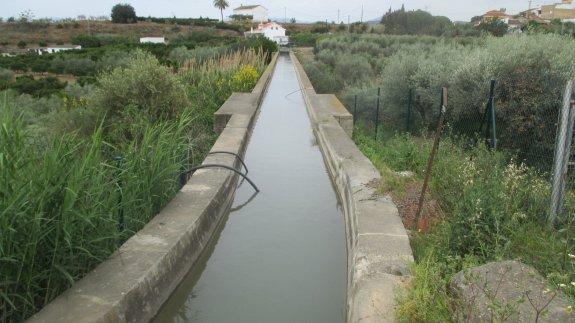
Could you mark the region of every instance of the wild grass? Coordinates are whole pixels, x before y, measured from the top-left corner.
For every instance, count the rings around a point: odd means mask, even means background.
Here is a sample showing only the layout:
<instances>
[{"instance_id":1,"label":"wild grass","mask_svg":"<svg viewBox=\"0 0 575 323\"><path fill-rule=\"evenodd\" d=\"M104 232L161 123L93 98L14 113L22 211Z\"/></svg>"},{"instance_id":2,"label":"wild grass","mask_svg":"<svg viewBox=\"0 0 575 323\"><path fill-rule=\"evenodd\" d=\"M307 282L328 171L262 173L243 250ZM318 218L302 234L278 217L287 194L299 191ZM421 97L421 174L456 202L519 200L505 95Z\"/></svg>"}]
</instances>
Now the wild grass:
<instances>
[{"instance_id":1,"label":"wild grass","mask_svg":"<svg viewBox=\"0 0 575 323\"><path fill-rule=\"evenodd\" d=\"M171 200L180 187L180 173L202 160L216 138L211 129L211 115L235 91L248 90L254 86L264 67L265 57L248 50L198 64L190 64L189 69L176 76L151 56L140 53L129 59L127 65L100 77L101 82L86 99L69 102L58 98L38 99L6 93L1 94L0 107L0 322L24 321L104 260L132 235L139 230ZM117 105L101 104L113 96ZM136 86L140 92L137 99L133 97Z\"/></svg>"},{"instance_id":2,"label":"wild grass","mask_svg":"<svg viewBox=\"0 0 575 323\"><path fill-rule=\"evenodd\" d=\"M513 160L507 154L490 150L482 145L470 149L464 148L455 140L447 138L441 143L430 181L431 196L437 200L447 216L427 233L415 233L411 241L416 261L412 268L413 279L410 287L399 298L400 304L397 314L402 321L435 322L451 320L450 306L453 302L450 296L448 287L451 277L460 270L490 261L506 259L516 259L533 266L556 286L575 298L575 247L573 223L568 218L555 229L546 224L551 189L547 177L535 170ZM430 139L401 135L374 140L372 135L359 131L355 134L355 140L362 151L385 175L392 171L414 171L417 179L422 180L431 145ZM566 209L573 210L575 205L572 194L568 198Z\"/></svg>"}]
</instances>

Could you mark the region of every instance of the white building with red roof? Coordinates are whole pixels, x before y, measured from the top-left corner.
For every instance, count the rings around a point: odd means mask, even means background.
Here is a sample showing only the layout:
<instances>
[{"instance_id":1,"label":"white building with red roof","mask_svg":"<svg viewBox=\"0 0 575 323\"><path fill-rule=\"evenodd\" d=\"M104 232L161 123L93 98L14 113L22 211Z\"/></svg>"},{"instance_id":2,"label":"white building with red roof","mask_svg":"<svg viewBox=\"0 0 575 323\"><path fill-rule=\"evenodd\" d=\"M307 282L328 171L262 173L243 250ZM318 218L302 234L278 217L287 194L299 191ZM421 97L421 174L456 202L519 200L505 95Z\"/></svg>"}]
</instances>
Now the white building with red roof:
<instances>
[{"instance_id":1,"label":"white building with red roof","mask_svg":"<svg viewBox=\"0 0 575 323\"><path fill-rule=\"evenodd\" d=\"M245 32L246 36L262 35L267 38L281 45L287 44L290 38L286 34L286 29L281 26L281 25L274 22L268 22L266 23L260 23L256 29L252 28L249 32Z\"/></svg>"}]
</instances>

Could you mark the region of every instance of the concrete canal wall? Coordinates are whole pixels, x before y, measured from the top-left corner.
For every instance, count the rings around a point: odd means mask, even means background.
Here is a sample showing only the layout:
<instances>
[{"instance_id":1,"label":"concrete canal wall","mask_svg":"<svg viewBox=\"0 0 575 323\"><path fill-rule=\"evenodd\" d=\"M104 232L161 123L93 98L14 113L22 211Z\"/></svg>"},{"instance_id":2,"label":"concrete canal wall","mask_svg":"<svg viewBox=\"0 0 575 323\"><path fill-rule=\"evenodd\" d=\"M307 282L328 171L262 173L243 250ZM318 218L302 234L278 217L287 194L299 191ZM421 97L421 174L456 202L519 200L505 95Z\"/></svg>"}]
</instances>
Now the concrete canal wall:
<instances>
[{"instance_id":1,"label":"concrete canal wall","mask_svg":"<svg viewBox=\"0 0 575 323\"><path fill-rule=\"evenodd\" d=\"M238 175L226 169L204 169L196 171L187 183L169 204L140 231L123 244L111 257L57 298L28 321L32 322L143 322L151 319L198 258L233 201ZM274 69L277 58L277 53L251 93L234 93L216 113L215 129L220 135L211 151L228 151L244 155L256 114ZM202 164L221 164L237 168L242 167L233 155L209 155Z\"/></svg>"},{"instance_id":2,"label":"concrete canal wall","mask_svg":"<svg viewBox=\"0 0 575 323\"><path fill-rule=\"evenodd\" d=\"M347 322L381 322L394 321L395 297L395 289L403 284L409 276L409 267L413 260L408 236L400 218L396 207L388 196L382 196L377 190L381 176L375 167L361 152L350 137L353 131L353 118L338 99L333 95L317 94L296 56L291 53L314 131L333 181L341 201L346 221L348 260Z\"/></svg>"}]
</instances>

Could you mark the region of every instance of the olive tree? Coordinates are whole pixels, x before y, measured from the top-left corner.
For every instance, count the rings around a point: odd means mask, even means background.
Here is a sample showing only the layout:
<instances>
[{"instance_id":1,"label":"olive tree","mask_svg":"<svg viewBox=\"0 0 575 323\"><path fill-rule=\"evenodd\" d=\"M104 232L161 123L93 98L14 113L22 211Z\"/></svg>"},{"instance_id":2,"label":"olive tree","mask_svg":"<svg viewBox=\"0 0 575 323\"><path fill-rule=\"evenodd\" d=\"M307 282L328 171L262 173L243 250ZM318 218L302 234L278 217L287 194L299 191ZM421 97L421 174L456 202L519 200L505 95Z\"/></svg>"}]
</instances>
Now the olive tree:
<instances>
[{"instance_id":1,"label":"olive tree","mask_svg":"<svg viewBox=\"0 0 575 323\"><path fill-rule=\"evenodd\" d=\"M115 5L112 9L111 18L113 23L137 23L137 18L135 10L132 6L128 4L124 4L120 3Z\"/></svg>"}]
</instances>

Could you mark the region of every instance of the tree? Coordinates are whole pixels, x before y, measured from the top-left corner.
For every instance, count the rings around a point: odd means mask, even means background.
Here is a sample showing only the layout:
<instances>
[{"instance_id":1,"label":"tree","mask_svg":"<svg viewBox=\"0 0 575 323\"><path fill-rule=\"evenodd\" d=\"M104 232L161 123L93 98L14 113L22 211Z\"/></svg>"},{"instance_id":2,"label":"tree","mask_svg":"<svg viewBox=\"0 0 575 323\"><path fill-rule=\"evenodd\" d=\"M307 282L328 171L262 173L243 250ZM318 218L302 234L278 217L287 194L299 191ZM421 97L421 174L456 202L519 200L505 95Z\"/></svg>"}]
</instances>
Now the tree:
<instances>
[{"instance_id":1,"label":"tree","mask_svg":"<svg viewBox=\"0 0 575 323\"><path fill-rule=\"evenodd\" d=\"M486 22L483 22L478 26L480 30L482 30L488 32L494 36L498 37L502 37L503 36L507 33L508 29L508 25L503 21L499 19L493 19Z\"/></svg>"},{"instance_id":2,"label":"tree","mask_svg":"<svg viewBox=\"0 0 575 323\"><path fill-rule=\"evenodd\" d=\"M421 10L411 11L405 11L404 6L402 9L389 12L382 17L381 24L383 24L385 28L385 33L390 34L396 34L400 35L404 34L413 35L426 35L441 36L445 33L453 28L453 25L449 18L440 16L434 16L427 12Z\"/></svg>"},{"instance_id":3,"label":"tree","mask_svg":"<svg viewBox=\"0 0 575 323\"><path fill-rule=\"evenodd\" d=\"M221 15L221 19L222 23L224 21L223 16L223 10L225 10L229 5L229 3L225 0L214 0L214 6L219 9L220 9Z\"/></svg>"},{"instance_id":4,"label":"tree","mask_svg":"<svg viewBox=\"0 0 575 323\"><path fill-rule=\"evenodd\" d=\"M112 9L111 18L112 18L112 22L117 23L137 23L137 18L135 10L132 6L128 4L124 4L120 3L115 5Z\"/></svg>"}]
</instances>

